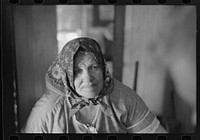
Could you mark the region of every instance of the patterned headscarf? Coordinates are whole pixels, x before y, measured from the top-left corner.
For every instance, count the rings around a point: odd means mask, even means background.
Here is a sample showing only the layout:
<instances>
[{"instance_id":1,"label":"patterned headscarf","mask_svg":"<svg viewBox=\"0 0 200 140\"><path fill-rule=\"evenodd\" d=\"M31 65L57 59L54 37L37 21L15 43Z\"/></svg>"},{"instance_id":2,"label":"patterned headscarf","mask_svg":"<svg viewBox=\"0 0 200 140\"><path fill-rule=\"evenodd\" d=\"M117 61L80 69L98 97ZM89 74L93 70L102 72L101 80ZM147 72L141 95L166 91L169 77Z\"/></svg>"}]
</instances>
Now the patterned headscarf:
<instances>
[{"instance_id":1,"label":"patterned headscarf","mask_svg":"<svg viewBox=\"0 0 200 140\"><path fill-rule=\"evenodd\" d=\"M99 45L98 44L94 39L84 37L80 37L72 40L65 44L65 45L62 50L58 55L51 66L49 67L48 71L45 76L45 80L47 89L48 90L55 93L63 95L64 94L67 96L70 102L72 111L73 109L76 110L74 113L78 110L91 103L95 105L99 104L99 103L103 104L101 100L103 96L104 96L112 91L113 87L113 82L110 74L107 68L105 59L104 58ZM93 53L96 58L97 62L101 68L103 73L104 83L103 89L101 91L97 96L91 99L87 99L77 94L74 87L74 57L80 48L82 48L87 51Z\"/></svg>"}]
</instances>

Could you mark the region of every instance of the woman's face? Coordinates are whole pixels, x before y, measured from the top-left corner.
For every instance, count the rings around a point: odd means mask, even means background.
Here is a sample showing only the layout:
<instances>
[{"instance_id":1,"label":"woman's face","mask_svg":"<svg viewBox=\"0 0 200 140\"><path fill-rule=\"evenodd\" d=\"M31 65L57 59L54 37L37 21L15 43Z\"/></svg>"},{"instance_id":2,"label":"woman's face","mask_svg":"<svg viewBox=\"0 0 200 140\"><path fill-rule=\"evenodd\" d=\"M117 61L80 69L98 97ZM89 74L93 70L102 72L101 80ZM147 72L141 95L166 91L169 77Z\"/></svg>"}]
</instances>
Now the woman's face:
<instances>
[{"instance_id":1,"label":"woman's face","mask_svg":"<svg viewBox=\"0 0 200 140\"><path fill-rule=\"evenodd\" d=\"M86 53L78 55L75 59L75 63L74 76L75 74L74 81L75 89L78 94L86 98L92 98L99 94L103 87L103 75L102 70L97 63L93 55L89 53L86 55Z\"/></svg>"}]
</instances>

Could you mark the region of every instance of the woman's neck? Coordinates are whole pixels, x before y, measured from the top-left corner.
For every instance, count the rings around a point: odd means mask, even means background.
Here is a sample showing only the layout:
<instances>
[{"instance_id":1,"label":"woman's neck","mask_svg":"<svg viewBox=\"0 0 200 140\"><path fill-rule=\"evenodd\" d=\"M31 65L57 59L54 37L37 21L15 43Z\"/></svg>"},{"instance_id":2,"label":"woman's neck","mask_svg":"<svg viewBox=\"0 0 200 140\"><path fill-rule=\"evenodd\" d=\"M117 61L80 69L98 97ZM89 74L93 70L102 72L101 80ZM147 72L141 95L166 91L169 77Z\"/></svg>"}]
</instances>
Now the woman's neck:
<instances>
[{"instance_id":1,"label":"woman's neck","mask_svg":"<svg viewBox=\"0 0 200 140\"><path fill-rule=\"evenodd\" d=\"M86 106L79 111L79 118L78 118L82 123L86 124L93 125L94 121L95 121L98 114L98 111L100 106L98 105L89 104L91 105L87 106Z\"/></svg>"}]
</instances>

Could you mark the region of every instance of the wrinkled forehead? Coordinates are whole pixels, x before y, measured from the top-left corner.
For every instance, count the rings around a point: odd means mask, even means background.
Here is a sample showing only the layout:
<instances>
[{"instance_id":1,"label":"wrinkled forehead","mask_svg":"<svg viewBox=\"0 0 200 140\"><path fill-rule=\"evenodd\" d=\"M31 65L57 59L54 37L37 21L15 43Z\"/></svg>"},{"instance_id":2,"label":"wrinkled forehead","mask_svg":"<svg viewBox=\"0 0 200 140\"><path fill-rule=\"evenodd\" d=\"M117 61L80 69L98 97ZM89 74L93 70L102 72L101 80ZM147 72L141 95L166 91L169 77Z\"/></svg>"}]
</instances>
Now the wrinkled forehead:
<instances>
[{"instance_id":1,"label":"wrinkled forehead","mask_svg":"<svg viewBox=\"0 0 200 140\"><path fill-rule=\"evenodd\" d=\"M98 61L95 56L92 52L82 51L77 50L79 51L75 54L74 59L74 66L76 67L80 67L82 65L97 64L98 64Z\"/></svg>"}]
</instances>

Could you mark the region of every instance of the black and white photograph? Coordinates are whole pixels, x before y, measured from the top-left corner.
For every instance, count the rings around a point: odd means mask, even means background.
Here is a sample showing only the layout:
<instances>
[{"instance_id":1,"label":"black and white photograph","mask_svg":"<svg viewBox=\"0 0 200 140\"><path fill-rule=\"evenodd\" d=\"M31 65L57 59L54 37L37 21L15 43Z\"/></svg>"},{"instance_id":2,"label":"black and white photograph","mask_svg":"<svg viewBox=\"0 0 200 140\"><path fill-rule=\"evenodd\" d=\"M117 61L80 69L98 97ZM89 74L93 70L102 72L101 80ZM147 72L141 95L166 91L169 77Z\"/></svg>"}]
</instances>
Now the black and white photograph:
<instances>
[{"instance_id":1,"label":"black and white photograph","mask_svg":"<svg viewBox=\"0 0 200 140\"><path fill-rule=\"evenodd\" d=\"M3 130L12 133L33 134L37 133L44 134L77 133L81 134L90 133L130 133L134 134L181 133L195 133L197 122L197 109L196 105L197 99L197 70L196 66L197 8L193 5L77 5L15 5L6 7L5 30L3 53L3 94Z\"/></svg>"}]
</instances>

